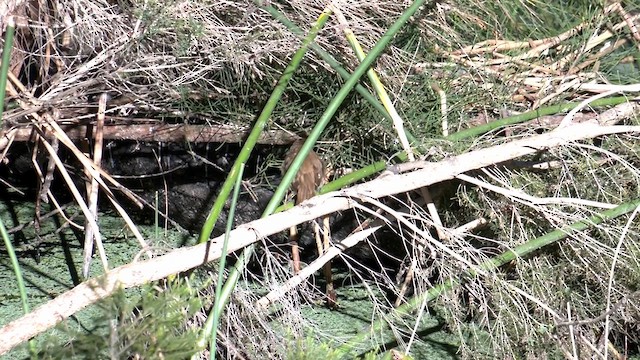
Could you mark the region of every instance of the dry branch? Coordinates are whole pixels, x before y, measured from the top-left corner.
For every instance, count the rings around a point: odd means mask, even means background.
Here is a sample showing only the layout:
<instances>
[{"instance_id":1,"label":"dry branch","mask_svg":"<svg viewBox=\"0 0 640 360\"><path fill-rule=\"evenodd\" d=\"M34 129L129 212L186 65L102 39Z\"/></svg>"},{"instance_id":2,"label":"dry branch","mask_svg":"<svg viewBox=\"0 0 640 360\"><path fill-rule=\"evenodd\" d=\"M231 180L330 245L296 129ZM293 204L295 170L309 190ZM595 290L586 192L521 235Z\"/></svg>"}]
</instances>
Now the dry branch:
<instances>
[{"instance_id":1,"label":"dry branch","mask_svg":"<svg viewBox=\"0 0 640 360\"><path fill-rule=\"evenodd\" d=\"M180 143L184 142L199 143L207 142L224 143L238 143L244 141L250 129L226 125L200 125L155 123L151 124L105 124L102 137L106 140L130 140L152 142L175 142ZM290 144L299 137L284 131L271 130L264 132L258 140L259 144L280 145ZM86 135L86 125L61 125L60 126L70 139L84 139ZM33 135L31 126L12 129L13 141L29 141ZM0 149L4 148L0 142Z\"/></svg>"},{"instance_id":2,"label":"dry branch","mask_svg":"<svg viewBox=\"0 0 640 360\"><path fill-rule=\"evenodd\" d=\"M387 175L374 180L339 191L315 197L287 211L239 226L230 233L229 251L236 251L267 236L274 234L306 221L312 220L334 212L351 208L358 204L360 199L374 199L405 192L451 179L463 173L555 147L569 144L576 141L609 134L640 132L640 126L602 126L591 122L567 126L548 133L506 143L452 157L439 162L411 162L414 171L408 173ZM153 259L121 266L100 277L88 280L22 317L7 324L0 329L0 356L17 345L48 329L89 305L110 295L119 288L128 288L136 286L187 270L217 259L221 256L223 236L206 243L179 249Z\"/></svg>"},{"instance_id":3,"label":"dry branch","mask_svg":"<svg viewBox=\"0 0 640 360\"><path fill-rule=\"evenodd\" d=\"M352 247L364 240L383 226L379 225L355 233L328 248L316 259L310 264L302 269L285 283L271 291L256 302L256 305L262 308L266 308L286 294L294 289L326 264L339 255L347 249Z\"/></svg>"},{"instance_id":4,"label":"dry branch","mask_svg":"<svg viewBox=\"0 0 640 360\"><path fill-rule=\"evenodd\" d=\"M100 237L95 237L92 228L88 227L88 218L85 222L85 233L83 257L83 278L88 278L94 247L94 242L106 271L108 271L108 263L105 250ZM107 93L101 94L97 116L97 125L94 132L94 145L93 158L96 167L101 167L103 144L103 134L105 111L107 100ZM98 199L99 185L97 179L92 178L91 174L85 170L85 173L88 179L87 184L87 193L88 205L93 219L98 220Z\"/></svg>"}]
</instances>

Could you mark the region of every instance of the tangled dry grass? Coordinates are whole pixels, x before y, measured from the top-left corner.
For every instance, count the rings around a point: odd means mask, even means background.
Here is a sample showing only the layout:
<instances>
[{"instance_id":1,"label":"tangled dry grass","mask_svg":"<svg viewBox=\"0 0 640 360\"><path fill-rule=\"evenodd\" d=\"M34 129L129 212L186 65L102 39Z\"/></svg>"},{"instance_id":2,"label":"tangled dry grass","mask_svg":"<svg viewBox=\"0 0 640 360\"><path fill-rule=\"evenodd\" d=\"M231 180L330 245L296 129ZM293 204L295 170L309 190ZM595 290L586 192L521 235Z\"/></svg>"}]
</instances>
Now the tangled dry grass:
<instances>
[{"instance_id":1,"label":"tangled dry grass","mask_svg":"<svg viewBox=\"0 0 640 360\"><path fill-rule=\"evenodd\" d=\"M265 100L265 93L257 90L273 83L286 65L287 58L300 43L300 39L253 2L207 2L105 1L64 0L51 3L23 2L14 9L28 19L29 26L19 29L17 50L12 68L16 76L21 76L25 87L34 97L32 106L55 106L66 119L82 119L82 112L94 107L97 93L107 92L120 103L120 107L134 118L144 113L153 119L161 114L183 119L201 115L201 120L221 121L245 125L254 117L255 105ZM374 35L362 37L364 45L371 46L395 15L403 10L402 4L376 4L364 2L350 5L345 11L350 17L359 21L354 27L356 34ZM309 26L324 7L323 2L301 2L278 5L291 20L302 27ZM332 54L342 54L341 59L346 66L355 64L355 58L348 55L347 46L335 27L325 30L317 42ZM311 54L307 64L310 74L316 73L319 80L326 80L330 68ZM390 55L381 65L391 69L400 69L400 62ZM20 121L25 114L16 110L5 115L6 120Z\"/></svg>"},{"instance_id":2,"label":"tangled dry grass","mask_svg":"<svg viewBox=\"0 0 640 360\"><path fill-rule=\"evenodd\" d=\"M100 94L109 94L104 116L107 126L182 123L236 128L239 140L255 117L301 39L256 3L248 1L63 0L13 1L0 5L0 22L9 13L23 17L12 59L8 102L16 105L3 114L5 128L30 128L49 116L56 124L93 124ZM566 124L598 119L610 125L622 122L637 124L637 108L607 121L604 113L589 112L588 102L614 94L637 94L640 77L634 68L640 46L638 5L617 2L581 7L570 0L547 5L525 1L471 2L439 1L421 12L375 65L414 135L431 148L429 161L534 135ZM436 203L444 224L441 229L427 211L422 194L406 193L358 206L356 217L362 224L371 221L386 228L397 242L391 251L377 234L367 241L374 265L348 253L336 253L353 283L363 284L374 307L372 318L387 319L397 305L448 281L459 281L461 275L499 254L548 233L638 198L640 176L637 135L624 134L571 143L511 161L492 164L442 183ZM423 301L410 318L389 320L395 339L403 349L412 350L422 318L437 314L450 332L460 337L459 353L468 358L487 357L605 357L609 352L620 358L637 349L638 297L640 276L637 211L625 218L613 219L478 277L465 276L465 284L443 293L435 302ZM229 357L265 354L278 357L289 339L256 304L264 300L265 290L278 290L292 278L283 252L265 250L257 261L262 267L259 274L245 274L253 285L240 286L226 314L222 342ZM360 99L352 99L329 128L321 150L335 168L356 167L399 150L392 127ZM282 101L271 126L276 131L308 129L333 94L338 77L330 66L311 51ZM337 3L358 40L369 50L408 4L401 2L361 1ZM447 144L434 138L525 111L572 100L585 101L572 116L544 117L478 137L474 143ZM324 341L341 342L306 321L300 309L313 304L323 295L301 278L293 291L284 291L268 302L277 304L280 325L297 335L309 331ZM359 63L342 34L342 25L332 22L315 41L349 70ZM270 3L306 31L325 6L325 2L292 0ZM200 325L204 320L196 316L191 325ZM44 135L39 141L56 143ZM276 247L265 239L265 248Z\"/></svg>"}]
</instances>

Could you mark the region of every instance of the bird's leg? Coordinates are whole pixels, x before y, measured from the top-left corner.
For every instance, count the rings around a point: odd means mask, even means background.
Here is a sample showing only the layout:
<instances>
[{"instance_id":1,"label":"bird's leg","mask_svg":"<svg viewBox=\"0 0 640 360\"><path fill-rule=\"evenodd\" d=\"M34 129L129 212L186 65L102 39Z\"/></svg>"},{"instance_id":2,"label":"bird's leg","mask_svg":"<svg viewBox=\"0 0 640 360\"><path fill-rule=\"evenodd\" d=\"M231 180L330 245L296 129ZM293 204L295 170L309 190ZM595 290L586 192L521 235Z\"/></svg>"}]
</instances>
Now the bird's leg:
<instances>
[{"instance_id":1,"label":"bird's leg","mask_svg":"<svg viewBox=\"0 0 640 360\"><path fill-rule=\"evenodd\" d=\"M337 305L337 295L334 289L334 286L332 278L332 270L331 261L328 261L323 267L326 284L327 305L331 308L335 308ZM330 246L330 237L329 216L325 216L322 221L323 225L323 246L324 252L328 250Z\"/></svg>"},{"instance_id":2,"label":"bird's leg","mask_svg":"<svg viewBox=\"0 0 640 360\"><path fill-rule=\"evenodd\" d=\"M324 252L325 250L320 232L320 227L315 219L313 222L313 226L316 243L318 254L318 256L321 256Z\"/></svg>"},{"instance_id":3,"label":"bird's leg","mask_svg":"<svg viewBox=\"0 0 640 360\"><path fill-rule=\"evenodd\" d=\"M290 228L290 240L292 256L294 274L298 274L300 271L300 258L298 240L298 234L296 225Z\"/></svg>"},{"instance_id":4,"label":"bird's leg","mask_svg":"<svg viewBox=\"0 0 640 360\"><path fill-rule=\"evenodd\" d=\"M330 245L329 222L329 216L323 217L322 226L322 235L320 232L320 227L316 221L314 221L314 231L319 257L326 252ZM327 306L332 308L336 307L336 299L337 297L334 288L332 279L331 262L330 260L323 265L323 274L325 278L326 286L326 294L327 298L326 300Z\"/></svg>"}]
</instances>

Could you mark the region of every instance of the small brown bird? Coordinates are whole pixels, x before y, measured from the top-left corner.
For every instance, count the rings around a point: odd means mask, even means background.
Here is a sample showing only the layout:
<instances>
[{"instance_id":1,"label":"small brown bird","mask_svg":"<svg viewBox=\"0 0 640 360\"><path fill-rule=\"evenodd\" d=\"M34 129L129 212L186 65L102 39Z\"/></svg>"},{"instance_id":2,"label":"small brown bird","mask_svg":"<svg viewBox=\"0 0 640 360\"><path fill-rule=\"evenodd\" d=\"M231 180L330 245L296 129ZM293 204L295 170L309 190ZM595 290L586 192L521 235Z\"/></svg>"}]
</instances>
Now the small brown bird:
<instances>
[{"instance_id":1,"label":"small brown bird","mask_svg":"<svg viewBox=\"0 0 640 360\"><path fill-rule=\"evenodd\" d=\"M296 205L314 196L316 191L322 184L325 170L324 163L314 151L310 151L296 175L292 184L292 189L296 194ZM304 143L306 139L299 139L293 143L286 155L282 165L282 174L284 175L291 165Z\"/></svg>"},{"instance_id":2,"label":"small brown bird","mask_svg":"<svg viewBox=\"0 0 640 360\"><path fill-rule=\"evenodd\" d=\"M317 189L321 184L324 176L324 165L322 161L314 151L310 151L300 168L292 183L291 188L295 195L295 203L296 205L314 196ZM287 153L283 162L281 170L283 176L287 171L298 154L306 139L299 139L294 142ZM292 249L292 253L294 273L297 274L300 270L300 263L297 228L295 226L290 229L290 238Z\"/></svg>"},{"instance_id":3,"label":"small brown bird","mask_svg":"<svg viewBox=\"0 0 640 360\"><path fill-rule=\"evenodd\" d=\"M296 205L314 196L318 188L323 184L325 176L325 167L323 162L320 158L314 151L310 151L306 158L302 164L292 183L292 191L296 194L295 199ZM286 155L281 168L282 174L285 174L298 154L306 139L299 139L293 143ZM290 229L290 237L292 248L292 253L294 273L297 274L300 270L300 260L297 229L295 226ZM327 302L330 307L336 307L336 295L333 288L331 268L331 264L329 261L324 267L324 274L326 279L327 289ZM318 250L318 256L322 255L329 246L329 231L328 216L323 219L324 229L323 228L324 242L319 236L319 230L316 223L316 239Z\"/></svg>"}]
</instances>

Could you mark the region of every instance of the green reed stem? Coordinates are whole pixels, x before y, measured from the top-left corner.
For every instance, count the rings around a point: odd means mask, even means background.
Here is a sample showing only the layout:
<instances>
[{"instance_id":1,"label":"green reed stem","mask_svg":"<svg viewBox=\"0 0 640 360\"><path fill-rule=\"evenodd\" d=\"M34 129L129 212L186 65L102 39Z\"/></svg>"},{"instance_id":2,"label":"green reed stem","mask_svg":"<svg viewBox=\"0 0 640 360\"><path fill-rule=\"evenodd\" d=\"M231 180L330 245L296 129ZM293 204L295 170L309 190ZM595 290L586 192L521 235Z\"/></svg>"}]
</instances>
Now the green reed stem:
<instances>
[{"instance_id":1,"label":"green reed stem","mask_svg":"<svg viewBox=\"0 0 640 360\"><path fill-rule=\"evenodd\" d=\"M7 27L5 33L5 39L2 56L2 63L0 67L0 127L1 129L4 109L4 102L6 93L6 89L8 74L9 66L11 58L11 52L13 45L14 36L15 32L15 21L13 16L7 16Z\"/></svg>"},{"instance_id":2,"label":"green reed stem","mask_svg":"<svg viewBox=\"0 0 640 360\"><path fill-rule=\"evenodd\" d=\"M330 14L324 12L318 19L303 42L302 45L294 55L290 63L284 71L275 88L258 118L240 153L226 179L202 228L198 242L201 243L208 241L219 216L232 189L240 168L242 164L246 163L258 139L284 91L295 71L299 66L309 46L313 41L328 19Z\"/></svg>"},{"instance_id":3,"label":"green reed stem","mask_svg":"<svg viewBox=\"0 0 640 360\"><path fill-rule=\"evenodd\" d=\"M275 212L284 197L286 191L289 187L298 169L330 120L334 115L344 100L367 70L373 65L374 61L378 58L394 36L404 25L420 8L427 0L417 0L408 7L405 11L380 39L342 87L334 98L327 107L325 111L312 131L288 170L285 174L279 186L274 193L264 212L262 217L266 217ZM231 271L223 290L223 295L227 301L236 285L238 280L254 250L254 244L245 247L234 267Z\"/></svg>"},{"instance_id":4,"label":"green reed stem","mask_svg":"<svg viewBox=\"0 0 640 360\"><path fill-rule=\"evenodd\" d=\"M203 328L202 342L206 339L210 339L209 344L210 353L214 354L211 358L215 358L217 342L217 331L224 307L223 300L221 296L222 292L222 286L224 282L224 277L226 261L226 256L229 240L229 235L232 230L242 179L244 164L241 164L234 188L233 194L231 200L231 204L227 220L222 250L222 255L219 262L218 269L218 277L216 285L214 305ZM204 348L204 343L201 343L200 348Z\"/></svg>"},{"instance_id":5,"label":"green reed stem","mask_svg":"<svg viewBox=\"0 0 640 360\"><path fill-rule=\"evenodd\" d=\"M266 123L293 74L301 62L309 46L326 23L330 15L329 11L324 11L319 17L300 47L285 70L265 107L262 112L248 139L225 182L222 189L202 230L199 242L209 241L208 240L230 190L226 190L230 184L241 180L239 176L244 163L247 159L259 136ZM221 315L229 299L246 261L251 256L253 249L253 245L245 247L236 264L231 270L227 279L224 285L220 291L216 290L216 300L214 304L213 313ZM224 249L222 257L227 255ZM224 267L220 267L220 272L224 271ZM218 281L217 288L223 282Z\"/></svg>"},{"instance_id":6,"label":"green reed stem","mask_svg":"<svg viewBox=\"0 0 640 360\"><path fill-rule=\"evenodd\" d=\"M507 126L521 123L543 116L565 112L573 109L578 106L582 102L570 102L566 103L544 107L517 115L508 117L454 133L445 137L446 140L455 141L467 138L481 135L490 131L496 130ZM620 96L622 97L614 97L595 100L589 104L590 107L611 106L617 105L629 101L628 97Z\"/></svg>"},{"instance_id":7,"label":"green reed stem","mask_svg":"<svg viewBox=\"0 0 640 360\"><path fill-rule=\"evenodd\" d=\"M316 54L341 76L344 80L348 80L352 75L345 69L340 64L332 55L328 53L319 45L313 42L310 47ZM299 36L303 36L304 32L294 23L291 21L283 14L271 5L266 6L262 5L263 1L256 1L261 8L269 13L277 20L287 27L291 32ZM359 84L355 86L356 91L370 104L384 117L388 120L392 120L384 107L375 96L370 93L366 88Z\"/></svg>"},{"instance_id":8,"label":"green reed stem","mask_svg":"<svg viewBox=\"0 0 640 360\"><path fill-rule=\"evenodd\" d=\"M24 314L28 314L30 310L23 274L10 238L1 218L0 220L0 235L2 238L15 274L17 286L19 291ZM38 359L37 355L36 346L34 340L29 340L29 348L32 359Z\"/></svg>"}]
</instances>

